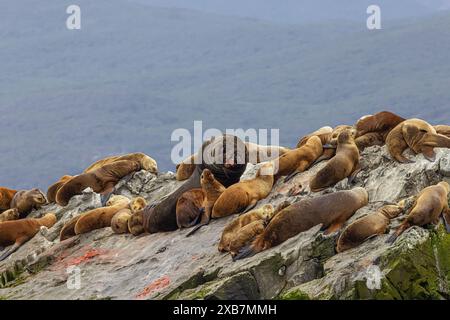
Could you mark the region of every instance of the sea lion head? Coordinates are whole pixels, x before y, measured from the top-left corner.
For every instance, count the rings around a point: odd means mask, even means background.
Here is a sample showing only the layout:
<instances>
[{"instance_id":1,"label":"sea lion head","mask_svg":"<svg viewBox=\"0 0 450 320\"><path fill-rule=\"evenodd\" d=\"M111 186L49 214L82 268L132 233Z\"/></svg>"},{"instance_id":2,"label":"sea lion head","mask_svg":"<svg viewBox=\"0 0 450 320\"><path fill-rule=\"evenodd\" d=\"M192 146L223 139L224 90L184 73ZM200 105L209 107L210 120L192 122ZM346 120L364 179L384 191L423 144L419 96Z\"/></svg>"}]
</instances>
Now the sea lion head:
<instances>
[{"instance_id":1,"label":"sea lion head","mask_svg":"<svg viewBox=\"0 0 450 320\"><path fill-rule=\"evenodd\" d=\"M38 189L36 188L37 189L32 189L30 192L31 198L32 200L38 207L44 205L48 203L46 198L44 194Z\"/></svg>"},{"instance_id":2,"label":"sea lion head","mask_svg":"<svg viewBox=\"0 0 450 320\"><path fill-rule=\"evenodd\" d=\"M18 220L20 216L19 212L17 208L12 208L14 209L5 210L7 211L3 212L3 216L4 214L6 219L8 221L14 220Z\"/></svg>"},{"instance_id":3,"label":"sea lion head","mask_svg":"<svg viewBox=\"0 0 450 320\"><path fill-rule=\"evenodd\" d=\"M112 195L108 201L107 200L106 206L112 206L124 203L129 203L130 201L128 198L122 195Z\"/></svg>"},{"instance_id":4,"label":"sea lion head","mask_svg":"<svg viewBox=\"0 0 450 320\"><path fill-rule=\"evenodd\" d=\"M443 182L439 182L438 185L442 186L446 191L447 195L450 191L450 187L449 183L445 182L447 181L441 181Z\"/></svg>"},{"instance_id":5,"label":"sea lion head","mask_svg":"<svg viewBox=\"0 0 450 320\"><path fill-rule=\"evenodd\" d=\"M273 216L275 212L273 205L269 204L267 204L262 207L262 213L263 219L270 220Z\"/></svg>"},{"instance_id":6,"label":"sea lion head","mask_svg":"<svg viewBox=\"0 0 450 320\"><path fill-rule=\"evenodd\" d=\"M338 144L345 144L350 142L355 140L354 139L355 133L356 133L354 129L344 129L339 135L337 140Z\"/></svg>"},{"instance_id":7,"label":"sea lion head","mask_svg":"<svg viewBox=\"0 0 450 320\"><path fill-rule=\"evenodd\" d=\"M201 182L202 184L211 183L215 180L214 176L210 170L208 169L204 169L201 175Z\"/></svg>"},{"instance_id":8,"label":"sea lion head","mask_svg":"<svg viewBox=\"0 0 450 320\"><path fill-rule=\"evenodd\" d=\"M145 156L142 161L142 169L156 174L158 171L157 164L155 160L150 157L145 155Z\"/></svg>"},{"instance_id":9,"label":"sea lion head","mask_svg":"<svg viewBox=\"0 0 450 320\"><path fill-rule=\"evenodd\" d=\"M130 207L131 211L133 214L143 209L147 206L147 201L142 197L135 197L137 198L133 198L130 203Z\"/></svg>"}]
</instances>

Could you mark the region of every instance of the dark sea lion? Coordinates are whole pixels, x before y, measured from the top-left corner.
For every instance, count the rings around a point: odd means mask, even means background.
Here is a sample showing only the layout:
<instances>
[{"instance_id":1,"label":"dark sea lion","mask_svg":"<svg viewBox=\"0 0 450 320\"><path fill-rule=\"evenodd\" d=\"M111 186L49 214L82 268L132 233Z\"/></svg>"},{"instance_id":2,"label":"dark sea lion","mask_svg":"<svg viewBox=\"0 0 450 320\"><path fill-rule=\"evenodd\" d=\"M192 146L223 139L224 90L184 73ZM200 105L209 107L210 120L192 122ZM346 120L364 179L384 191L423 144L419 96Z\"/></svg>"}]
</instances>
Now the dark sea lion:
<instances>
[{"instance_id":1,"label":"dark sea lion","mask_svg":"<svg viewBox=\"0 0 450 320\"><path fill-rule=\"evenodd\" d=\"M443 215L445 224L448 232L450 233L450 212L448 202L448 195L450 191L450 185L446 182L440 182L437 184L423 189L419 194L414 204L406 218L400 226L387 241L388 243L392 243L407 229L412 226L423 226L429 224L438 225L441 214Z\"/></svg>"},{"instance_id":2,"label":"dark sea lion","mask_svg":"<svg viewBox=\"0 0 450 320\"><path fill-rule=\"evenodd\" d=\"M226 187L238 182L245 170L248 162L248 153L245 145L239 138L229 135L223 135L214 138L204 143L198 154L203 155L202 160L202 164L197 164L195 170L189 179L181 186L157 204L153 204L145 208L142 215L144 228L147 232L152 233L176 230L178 226L176 222L176 203L179 197L185 192L192 189L201 187L200 180L200 176L204 169L209 169L213 174L216 180Z\"/></svg>"},{"instance_id":3,"label":"dark sea lion","mask_svg":"<svg viewBox=\"0 0 450 320\"><path fill-rule=\"evenodd\" d=\"M339 134L337 147L335 156L320 170L317 173L312 179L310 183L310 188L312 192L318 192L334 185L340 181L348 177L350 184L360 170L359 159L359 150L355 143L351 130L344 130Z\"/></svg>"},{"instance_id":4,"label":"dark sea lion","mask_svg":"<svg viewBox=\"0 0 450 320\"><path fill-rule=\"evenodd\" d=\"M141 170L141 166L137 161L119 160L112 163L104 165L104 166L94 170L74 177L64 184L59 190L56 195L56 202L62 206L66 206L73 196L82 194L82 191L89 187L93 189L94 192L99 193L107 193L111 192L116 184L123 178L134 172Z\"/></svg>"},{"instance_id":5,"label":"dark sea lion","mask_svg":"<svg viewBox=\"0 0 450 320\"><path fill-rule=\"evenodd\" d=\"M11 203L11 208L17 208L21 219L27 216L34 209L40 209L43 205L47 204L46 196L38 189L33 189L31 190L23 190L19 191L15 194Z\"/></svg>"},{"instance_id":6,"label":"dark sea lion","mask_svg":"<svg viewBox=\"0 0 450 320\"><path fill-rule=\"evenodd\" d=\"M367 191L363 188L357 188L350 190L340 191L320 196L313 198L303 199L289 206L277 213L267 226L262 234L258 236L253 242L251 246L243 250L235 259L240 259L268 249L278 245L302 232L306 231L317 225L322 224L322 228L326 229L325 234L329 234L340 230L345 222L359 209L368 204L368 196Z\"/></svg>"},{"instance_id":7,"label":"dark sea lion","mask_svg":"<svg viewBox=\"0 0 450 320\"><path fill-rule=\"evenodd\" d=\"M53 226L56 222L56 216L52 213L48 213L41 218L33 219L23 219L11 221L7 221L0 223L0 246L4 247L6 246L13 245L10 249L6 250L0 257L0 261L2 261L15 251L22 245L29 240L35 236L42 226L49 228Z\"/></svg>"},{"instance_id":8,"label":"dark sea lion","mask_svg":"<svg viewBox=\"0 0 450 320\"><path fill-rule=\"evenodd\" d=\"M60 188L68 181L72 178L74 177L69 175L65 175L61 177L60 180L50 186L47 191L47 199L49 203L54 203L56 200L56 195Z\"/></svg>"}]
</instances>

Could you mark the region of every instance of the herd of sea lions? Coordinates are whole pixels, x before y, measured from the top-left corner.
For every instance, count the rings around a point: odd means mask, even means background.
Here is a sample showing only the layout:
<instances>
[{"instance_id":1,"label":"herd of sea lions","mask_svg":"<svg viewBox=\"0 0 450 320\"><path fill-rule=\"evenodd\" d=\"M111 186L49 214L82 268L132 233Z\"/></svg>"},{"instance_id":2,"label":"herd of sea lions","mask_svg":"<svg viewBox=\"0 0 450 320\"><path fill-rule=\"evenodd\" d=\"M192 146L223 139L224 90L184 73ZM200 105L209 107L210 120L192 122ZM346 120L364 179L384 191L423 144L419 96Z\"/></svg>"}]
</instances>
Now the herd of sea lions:
<instances>
[{"instance_id":1,"label":"herd of sea lions","mask_svg":"<svg viewBox=\"0 0 450 320\"><path fill-rule=\"evenodd\" d=\"M65 175L49 187L46 196L39 189L25 190L15 190L0 186L0 247L11 246L0 255L1 262L37 233L42 226L50 228L58 221L53 212L36 219L27 218L29 213L49 203L67 206L72 198L88 188L102 195L102 207L78 215L65 224L60 232L60 241L101 228L110 227L117 234L130 233L136 236L146 232L151 233L171 231L183 228L192 228L186 236L190 236L212 220L236 214L240 214L224 228L218 248L222 252L230 252L234 260L244 258L275 246L300 233L320 224L326 234L339 232L335 251L340 252L356 247L368 239L387 232L391 219L405 213L407 217L387 241L391 243L409 227L440 223L441 215L447 229L450 233L449 184L443 181L422 190L413 200L412 205L408 206L406 200L383 206L376 211L345 225L355 212L369 203L369 195L363 187L329 193L311 198L302 198L294 203L284 202L276 208L269 204L256 209L258 202L269 195L275 183L282 178L286 182L324 160L329 160L309 181L309 187L312 192L317 192L330 188L346 178L351 185L360 171L360 152L370 146L386 144L392 158L401 163L414 162L402 154L408 148L416 154L422 153L430 162L435 160L435 148L450 148L450 126L444 125L433 126L420 119L405 119L391 112L385 111L372 115L364 116L352 126L323 127L301 138L294 149L277 146L262 146L244 141L232 135L222 135L206 141L198 151L177 165L176 179L183 182L176 190L157 202L147 203L146 199L138 197L132 199L114 194L116 184L122 179L129 179L134 172L144 170L158 174L157 162L143 152L105 158L94 163L77 176ZM259 164L256 177L246 180L240 179L248 163Z\"/></svg>"}]
</instances>

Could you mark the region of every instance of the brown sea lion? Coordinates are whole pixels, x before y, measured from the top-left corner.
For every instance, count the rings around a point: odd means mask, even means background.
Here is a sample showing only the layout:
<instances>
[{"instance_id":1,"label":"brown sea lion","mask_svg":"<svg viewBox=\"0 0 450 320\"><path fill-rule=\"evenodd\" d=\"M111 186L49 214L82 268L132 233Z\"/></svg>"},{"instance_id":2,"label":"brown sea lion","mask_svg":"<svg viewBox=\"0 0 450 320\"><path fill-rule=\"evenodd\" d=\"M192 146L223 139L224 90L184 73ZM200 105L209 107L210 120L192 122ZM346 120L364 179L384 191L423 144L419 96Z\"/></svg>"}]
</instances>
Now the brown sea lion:
<instances>
[{"instance_id":1,"label":"brown sea lion","mask_svg":"<svg viewBox=\"0 0 450 320\"><path fill-rule=\"evenodd\" d=\"M230 243L237 232L243 227L253 222L263 220L268 221L274 216L275 212L274 208L270 203L259 208L250 211L241 215L230 222L224 229L217 249L221 252L229 251L229 247Z\"/></svg>"},{"instance_id":2,"label":"brown sea lion","mask_svg":"<svg viewBox=\"0 0 450 320\"><path fill-rule=\"evenodd\" d=\"M12 208L14 209L9 209L0 214L0 222L15 220L19 219L19 212L17 208Z\"/></svg>"},{"instance_id":3,"label":"brown sea lion","mask_svg":"<svg viewBox=\"0 0 450 320\"><path fill-rule=\"evenodd\" d=\"M97 161L84 170L84 173L92 172L103 167L108 164L111 164L118 161L134 161L139 163L142 170L145 170L155 174L158 172L157 165L156 161L147 155L143 153L137 152L139 153L132 153L123 155L115 156L111 156Z\"/></svg>"},{"instance_id":4,"label":"brown sea lion","mask_svg":"<svg viewBox=\"0 0 450 320\"><path fill-rule=\"evenodd\" d=\"M121 196L112 196L108 202L107 207L97 208L82 214L76 223L74 230L76 235L87 233L94 230L111 226L111 221L115 214L121 210L129 207L130 200L128 198Z\"/></svg>"},{"instance_id":5,"label":"brown sea lion","mask_svg":"<svg viewBox=\"0 0 450 320\"><path fill-rule=\"evenodd\" d=\"M389 132L389 131L396 127L400 123L406 120L405 119L391 112L387 111L383 111L373 115L365 116L359 119L355 125L356 129L356 138L360 137L368 133L373 132L381 133L383 135L384 139Z\"/></svg>"},{"instance_id":6,"label":"brown sea lion","mask_svg":"<svg viewBox=\"0 0 450 320\"><path fill-rule=\"evenodd\" d=\"M11 202L14 196L18 191L16 190L11 189L3 187L0 187L0 212L4 210L7 210L11 208Z\"/></svg>"},{"instance_id":7,"label":"brown sea lion","mask_svg":"<svg viewBox=\"0 0 450 320\"><path fill-rule=\"evenodd\" d=\"M350 190L340 191L308 199L303 199L291 205L277 213L267 226L262 234L257 237L250 246L243 250L236 258L240 259L268 249L278 245L302 232L306 231L315 226L321 224L323 229L326 229L325 234L329 234L338 231L349 218L359 209L368 204L368 196L367 191L363 188L357 188Z\"/></svg>"},{"instance_id":8,"label":"brown sea lion","mask_svg":"<svg viewBox=\"0 0 450 320\"><path fill-rule=\"evenodd\" d=\"M199 224L191 231L186 236L190 236L203 226L208 224L212 215L212 210L214 205L219 197L226 189L221 183L214 178L214 176L209 169L204 169L201 176L201 185L203 192L205 196L202 213Z\"/></svg>"},{"instance_id":9,"label":"brown sea lion","mask_svg":"<svg viewBox=\"0 0 450 320\"><path fill-rule=\"evenodd\" d=\"M119 234L127 233L129 231L128 228L128 222L132 215L131 210L126 208L120 210L115 214L111 220L111 227L114 233Z\"/></svg>"},{"instance_id":10,"label":"brown sea lion","mask_svg":"<svg viewBox=\"0 0 450 320\"><path fill-rule=\"evenodd\" d=\"M56 200L56 195L60 188L68 181L72 178L74 177L69 175L65 175L61 177L60 180L50 186L47 191L47 199L49 203L54 203Z\"/></svg>"},{"instance_id":11,"label":"brown sea lion","mask_svg":"<svg viewBox=\"0 0 450 320\"><path fill-rule=\"evenodd\" d=\"M245 212L253 208L259 200L264 199L270 192L273 186L274 180L273 172L274 166L273 162L267 162L261 166L257 173L256 177L252 179L239 182L229 187L220 195L215 204L212 211L212 218L219 218L238 213Z\"/></svg>"},{"instance_id":12,"label":"brown sea lion","mask_svg":"<svg viewBox=\"0 0 450 320\"><path fill-rule=\"evenodd\" d=\"M282 176L287 176L284 181L286 182L291 179L297 174L303 172L309 168L323 153L323 149L321 139L317 136L313 136L309 138L305 144L299 148L290 151L284 154L274 161L275 165L275 180Z\"/></svg>"},{"instance_id":13,"label":"brown sea lion","mask_svg":"<svg viewBox=\"0 0 450 320\"><path fill-rule=\"evenodd\" d=\"M147 205L147 201L142 197L136 197L132 199L130 203L130 209L132 214L133 214L144 209Z\"/></svg>"},{"instance_id":14,"label":"brown sea lion","mask_svg":"<svg viewBox=\"0 0 450 320\"><path fill-rule=\"evenodd\" d=\"M450 138L450 126L448 125L438 125L434 126L435 129L437 134L445 135L446 137Z\"/></svg>"},{"instance_id":15,"label":"brown sea lion","mask_svg":"<svg viewBox=\"0 0 450 320\"><path fill-rule=\"evenodd\" d=\"M246 225L239 229L230 242L228 250L233 258L237 255L242 248L248 245L251 241L255 239L255 237L263 233L268 221L263 220L258 220L250 223Z\"/></svg>"},{"instance_id":16,"label":"brown sea lion","mask_svg":"<svg viewBox=\"0 0 450 320\"><path fill-rule=\"evenodd\" d=\"M352 183L357 174L360 170L359 159L359 150L355 143L351 130L343 130L338 137L338 142L335 156L320 170L317 173L310 182L310 188L312 192L317 192L325 189L348 177L349 183Z\"/></svg>"},{"instance_id":17,"label":"brown sea lion","mask_svg":"<svg viewBox=\"0 0 450 320\"><path fill-rule=\"evenodd\" d=\"M12 247L3 253L0 257L0 261L2 261L15 251L22 245L29 240L35 236L42 226L49 228L53 226L56 222L56 216L52 213L46 213L43 217L34 219L23 219L11 221L7 221L0 223L0 246L4 247L7 246L12 245Z\"/></svg>"},{"instance_id":18,"label":"brown sea lion","mask_svg":"<svg viewBox=\"0 0 450 320\"><path fill-rule=\"evenodd\" d=\"M40 209L43 205L47 204L46 196L38 189L33 189L31 190L23 190L19 191L15 194L11 203L11 208L17 208L19 212L20 218L21 219L25 217L34 209Z\"/></svg>"},{"instance_id":19,"label":"brown sea lion","mask_svg":"<svg viewBox=\"0 0 450 320\"><path fill-rule=\"evenodd\" d=\"M385 144L384 140L383 135L382 133L374 132L369 132L355 139L355 143L360 151L362 151L366 148L377 145L381 146Z\"/></svg>"},{"instance_id":20,"label":"brown sea lion","mask_svg":"<svg viewBox=\"0 0 450 320\"><path fill-rule=\"evenodd\" d=\"M389 226L390 220L398 216L404 209L398 205L387 205L382 207L377 211L368 215L358 219L346 227L341 233L337 242L336 251L339 253L358 246L365 241L370 238L377 235L384 234Z\"/></svg>"},{"instance_id":21,"label":"brown sea lion","mask_svg":"<svg viewBox=\"0 0 450 320\"><path fill-rule=\"evenodd\" d=\"M450 212L448 202L448 195L450 191L450 187L448 183L443 181L435 185L425 188L419 193L415 202L404 221L388 240L387 243L392 243L407 229L412 226L423 226L429 224L438 224L442 213L447 230L450 234Z\"/></svg>"},{"instance_id":22,"label":"brown sea lion","mask_svg":"<svg viewBox=\"0 0 450 320\"><path fill-rule=\"evenodd\" d=\"M200 177L203 170L208 169L212 172L216 180L226 187L239 182L241 176L244 172L247 166L248 160L248 154L247 149L242 140L235 136L223 134L205 142L197 153L202 155L202 163L196 165L196 169L189 179L185 182L176 190L167 196L158 203L153 203L145 208L142 213L142 217L145 231L151 233L176 230L178 227L176 221L176 203L179 197L185 192L192 189L201 187L200 182Z\"/></svg>"},{"instance_id":23,"label":"brown sea lion","mask_svg":"<svg viewBox=\"0 0 450 320\"><path fill-rule=\"evenodd\" d=\"M256 164L268 161L273 160L284 154L290 150L284 147L271 145L267 146L249 142L245 142L249 155L249 163Z\"/></svg>"},{"instance_id":24,"label":"brown sea lion","mask_svg":"<svg viewBox=\"0 0 450 320\"><path fill-rule=\"evenodd\" d=\"M94 192L103 194L111 192L116 184L123 178L128 175L141 169L141 165L137 161L119 160L89 172L74 177L64 184L59 190L56 195L56 202L62 206L66 206L73 196L82 194L83 190L89 187L93 189Z\"/></svg>"},{"instance_id":25,"label":"brown sea lion","mask_svg":"<svg viewBox=\"0 0 450 320\"><path fill-rule=\"evenodd\" d=\"M200 188L196 188L185 192L181 196L177 201L176 212L177 224L180 229L185 228L189 228L197 224L200 219L201 213L205 199L205 195L204 191Z\"/></svg>"},{"instance_id":26,"label":"brown sea lion","mask_svg":"<svg viewBox=\"0 0 450 320\"><path fill-rule=\"evenodd\" d=\"M188 179L193 173L196 167L195 159L195 155L191 155L176 166L176 180L179 181L183 181Z\"/></svg>"}]
</instances>

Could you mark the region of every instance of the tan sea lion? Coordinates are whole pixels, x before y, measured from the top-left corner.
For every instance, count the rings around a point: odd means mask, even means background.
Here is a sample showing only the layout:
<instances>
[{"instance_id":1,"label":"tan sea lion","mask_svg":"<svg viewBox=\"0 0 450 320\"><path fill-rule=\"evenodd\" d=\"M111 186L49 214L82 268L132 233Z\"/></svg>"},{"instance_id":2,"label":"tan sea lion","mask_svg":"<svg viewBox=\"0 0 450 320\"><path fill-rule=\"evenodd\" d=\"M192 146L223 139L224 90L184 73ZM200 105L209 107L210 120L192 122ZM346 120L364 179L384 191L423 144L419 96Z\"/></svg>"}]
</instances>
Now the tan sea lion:
<instances>
[{"instance_id":1,"label":"tan sea lion","mask_svg":"<svg viewBox=\"0 0 450 320\"><path fill-rule=\"evenodd\" d=\"M0 212L4 210L7 210L11 208L11 202L14 196L18 191L4 187L0 187Z\"/></svg>"},{"instance_id":2,"label":"tan sea lion","mask_svg":"<svg viewBox=\"0 0 450 320\"><path fill-rule=\"evenodd\" d=\"M49 203L54 203L56 200L56 195L60 188L68 181L72 178L74 177L69 175L65 175L61 177L60 180L50 186L47 191L47 199Z\"/></svg>"},{"instance_id":3,"label":"tan sea lion","mask_svg":"<svg viewBox=\"0 0 450 320\"><path fill-rule=\"evenodd\" d=\"M94 192L103 194L111 192L116 184L123 178L128 175L141 169L141 165L137 161L121 160L103 166L99 168L77 176L71 179L62 186L57 193L56 198L57 203L62 206L66 206L73 196L82 194L83 190L89 187L93 189Z\"/></svg>"},{"instance_id":4,"label":"tan sea lion","mask_svg":"<svg viewBox=\"0 0 450 320\"><path fill-rule=\"evenodd\" d=\"M137 152L139 153L132 153L123 155L115 156L111 156L97 161L84 170L84 173L92 172L103 167L108 164L111 164L118 161L134 161L139 163L142 170L145 170L155 174L158 172L157 165L156 161L147 155L143 153Z\"/></svg>"},{"instance_id":5,"label":"tan sea lion","mask_svg":"<svg viewBox=\"0 0 450 320\"><path fill-rule=\"evenodd\" d=\"M255 209L241 215L230 222L224 229L217 249L221 252L229 251L229 246L235 234L243 227L253 222L263 220L268 221L274 216L275 212L274 208L271 204L267 204L257 209Z\"/></svg>"},{"instance_id":6,"label":"tan sea lion","mask_svg":"<svg viewBox=\"0 0 450 320\"><path fill-rule=\"evenodd\" d=\"M212 214L212 218L219 218L231 215L236 213L245 212L251 209L256 205L258 201L267 197L273 187L274 179L273 173L274 167L273 162L267 162L262 165L254 179L239 182L227 188L218 198L213 208Z\"/></svg>"},{"instance_id":7,"label":"tan sea lion","mask_svg":"<svg viewBox=\"0 0 450 320\"><path fill-rule=\"evenodd\" d=\"M212 214L212 210L214 205L219 197L226 189L221 183L214 178L214 176L209 169L204 169L201 176L200 181L203 192L205 196L202 213L199 224L191 231L186 236L190 236L203 226L208 224L211 218Z\"/></svg>"},{"instance_id":8,"label":"tan sea lion","mask_svg":"<svg viewBox=\"0 0 450 320\"><path fill-rule=\"evenodd\" d=\"M7 246L12 245L12 247L3 253L0 257L0 261L2 261L15 251L22 245L29 240L35 236L42 226L49 228L53 226L56 222L56 216L52 213L46 213L43 217L34 219L23 219L11 221L7 221L0 223L0 246L4 247Z\"/></svg>"},{"instance_id":9,"label":"tan sea lion","mask_svg":"<svg viewBox=\"0 0 450 320\"><path fill-rule=\"evenodd\" d=\"M405 121L405 119L391 112L387 111L383 111L373 115L365 116L359 119L355 125L356 129L356 138L360 137L368 133L373 132L381 133L383 135L384 139L389 132L389 131L396 127L401 122Z\"/></svg>"},{"instance_id":10,"label":"tan sea lion","mask_svg":"<svg viewBox=\"0 0 450 320\"><path fill-rule=\"evenodd\" d=\"M129 231L128 228L128 222L132 215L131 210L127 208L119 210L116 214L115 214L111 220L111 227L114 233L119 234L127 233Z\"/></svg>"},{"instance_id":11,"label":"tan sea lion","mask_svg":"<svg viewBox=\"0 0 450 320\"><path fill-rule=\"evenodd\" d=\"M313 136L309 138L305 144L299 148L291 150L284 154L274 161L275 165L275 180L282 176L287 176L284 181L286 182L291 179L297 174L303 172L309 168L323 153L323 149L321 139L317 136Z\"/></svg>"},{"instance_id":12,"label":"tan sea lion","mask_svg":"<svg viewBox=\"0 0 450 320\"><path fill-rule=\"evenodd\" d=\"M398 205L385 205L375 212L356 220L345 228L340 235L337 242L336 251L339 253L358 246L368 239L380 234L384 234L389 226L390 220L398 216L404 209Z\"/></svg>"},{"instance_id":13,"label":"tan sea lion","mask_svg":"<svg viewBox=\"0 0 450 320\"><path fill-rule=\"evenodd\" d=\"M205 199L205 195L204 191L200 188L196 188L185 192L181 196L177 201L176 212L177 224L180 229L184 228L188 228L193 226L198 223L200 218L203 206Z\"/></svg>"},{"instance_id":14,"label":"tan sea lion","mask_svg":"<svg viewBox=\"0 0 450 320\"><path fill-rule=\"evenodd\" d=\"M448 183L443 181L438 183L437 185L430 186L425 188L419 193L415 202L404 221L388 240L387 242L392 243L407 229L412 226L423 226L429 224L438 225L441 214L443 215L445 224L448 232L450 233L450 212L448 202L448 195L450 191L450 187Z\"/></svg>"},{"instance_id":15,"label":"tan sea lion","mask_svg":"<svg viewBox=\"0 0 450 320\"><path fill-rule=\"evenodd\" d=\"M76 223L74 230L76 235L87 233L94 230L111 226L111 221L114 215L119 211L125 208L129 207L130 200L126 197L113 195L107 204L107 207L97 208L82 214Z\"/></svg>"},{"instance_id":16,"label":"tan sea lion","mask_svg":"<svg viewBox=\"0 0 450 320\"><path fill-rule=\"evenodd\" d=\"M262 234L256 237L252 244L241 252L235 259L240 259L268 249L278 245L302 232L306 231L315 226L321 224L323 229L326 229L325 234L329 234L340 230L345 222L359 209L368 204L368 196L367 191L363 188L355 188L355 189L331 193L312 198L303 199L291 205L277 213L269 223Z\"/></svg>"},{"instance_id":17,"label":"tan sea lion","mask_svg":"<svg viewBox=\"0 0 450 320\"><path fill-rule=\"evenodd\" d=\"M15 220L19 219L19 212L17 208L12 208L14 209L9 209L0 214L0 222Z\"/></svg>"},{"instance_id":18,"label":"tan sea lion","mask_svg":"<svg viewBox=\"0 0 450 320\"><path fill-rule=\"evenodd\" d=\"M15 194L11 203L11 208L17 208L19 212L20 218L21 219L25 217L34 209L40 209L43 205L47 204L46 196L38 189L32 189L30 190L23 190L19 191Z\"/></svg>"},{"instance_id":19,"label":"tan sea lion","mask_svg":"<svg viewBox=\"0 0 450 320\"><path fill-rule=\"evenodd\" d=\"M339 134L337 147L335 156L320 170L317 173L310 182L310 188L312 192L317 192L325 189L348 177L349 183L352 183L357 174L361 169L359 163L359 150L355 143L351 130L344 130Z\"/></svg>"}]
</instances>

